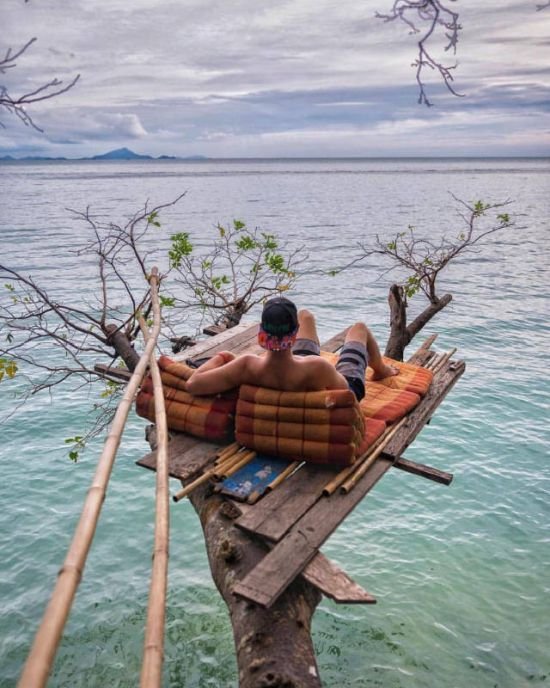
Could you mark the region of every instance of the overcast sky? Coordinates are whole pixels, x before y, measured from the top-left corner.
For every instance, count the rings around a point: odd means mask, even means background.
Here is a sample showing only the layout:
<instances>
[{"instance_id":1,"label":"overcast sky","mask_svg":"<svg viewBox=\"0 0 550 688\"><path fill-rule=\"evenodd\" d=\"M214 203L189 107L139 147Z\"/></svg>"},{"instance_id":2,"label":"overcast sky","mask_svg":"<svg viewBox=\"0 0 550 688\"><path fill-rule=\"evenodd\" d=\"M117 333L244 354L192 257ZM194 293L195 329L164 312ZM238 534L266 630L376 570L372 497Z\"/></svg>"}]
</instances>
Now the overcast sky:
<instances>
[{"instance_id":1,"label":"overcast sky","mask_svg":"<svg viewBox=\"0 0 550 688\"><path fill-rule=\"evenodd\" d=\"M427 75L427 92L434 104L431 108L417 104L418 93L412 63L416 54L415 40L403 24L381 22L374 14L390 10L390 0L72 0L0 0L0 49L18 48L34 35L39 39L0 80L13 96L29 91L55 76L67 81L80 72L80 81L70 92L28 110L45 133L39 134L4 112L0 112L0 155L87 156L126 146L141 154L222 157L469 155L550 155L550 9L536 12L537 0L458 0L448 3L459 12L462 30L456 58L455 86L465 97L451 97L434 77ZM452 56L435 47L435 54L448 61Z\"/></svg>"}]
</instances>

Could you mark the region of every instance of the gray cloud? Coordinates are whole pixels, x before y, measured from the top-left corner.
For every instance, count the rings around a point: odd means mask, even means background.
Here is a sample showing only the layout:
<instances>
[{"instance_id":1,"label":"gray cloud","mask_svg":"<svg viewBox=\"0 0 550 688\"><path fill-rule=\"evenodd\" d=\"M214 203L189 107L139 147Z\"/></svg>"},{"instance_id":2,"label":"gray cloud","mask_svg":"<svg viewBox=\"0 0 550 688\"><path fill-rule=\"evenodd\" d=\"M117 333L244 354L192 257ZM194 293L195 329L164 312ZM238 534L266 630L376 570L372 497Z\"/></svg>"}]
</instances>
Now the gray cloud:
<instances>
[{"instance_id":1,"label":"gray cloud","mask_svg":"<svg viewBox=\"0 0 550 688\"><path fill-rule=\"evenodd\" d=\"M418 106L414 72L410 65L416 54L415 40L403 26L374 19L374 10L387 11L388 0L367 4L357 0L283 0L277 3L258 3L251 0L147 0L43 1L36 3L5 0L0 11L5 35L15 47L34 34L40 39L4 80L14 92L23 92L54 76L66 79L81 72L81 81L71 92L34 108L33 115L47 133L42 137L3 116L7 129L0 131L0 149L7 152L35 150L48 154L87 155L124 144L151 154L264 155L369 155L374 149L377 154L464 154L465 146L469 151L497 153L490 131L501 132L500 154L550 153L550 140L539 115L548 111L550 48L541 15L523 3L492 0L461 8L462 33L454 82L466 98L452 98L433 75L427 75L427 89L436 107L429 109Z\"/></svg>"}]
</instances>

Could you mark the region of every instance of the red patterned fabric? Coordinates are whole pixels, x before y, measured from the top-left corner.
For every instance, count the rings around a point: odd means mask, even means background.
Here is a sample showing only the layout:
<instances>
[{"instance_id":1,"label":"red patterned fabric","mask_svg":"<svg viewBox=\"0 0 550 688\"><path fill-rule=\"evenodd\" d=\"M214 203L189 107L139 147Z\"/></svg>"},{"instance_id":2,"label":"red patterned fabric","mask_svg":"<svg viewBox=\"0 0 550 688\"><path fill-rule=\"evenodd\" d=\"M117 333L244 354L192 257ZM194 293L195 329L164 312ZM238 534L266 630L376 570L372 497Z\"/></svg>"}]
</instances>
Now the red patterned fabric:
<instances>
[{"instance_id":1,"label":"red patterned fabric","mask_svg":"<svg viewBox=\"0 0 550 688\"><path fill-rule=\"evenodd\" d=\"M166 356L161 356L158 362L161 374L166 410L167 422L169 429L181 431L204 439L217 440L231 439L234 431L234 417L237 399L236 390L222 395L210 396L192 396L185 391L185 382L194 371L188 365L174 361ZM136 399L136 411L138 415L154 422L155 416L152 379L148 376L144 381Z\"/></svg>"},{"instance_id":2,"label":"red patterned fabric","mask_svg":"<svg viewBox=\"0 0 550 688\"><path fill-rule=\"evenodd\" d=\"M412 364L383 357L384 363L399 368L399 375L393 376L375 381L376 384L395 390L403 390L424 396L429 388L433 379L433 373L428 369ZM338 358L338 354L331 352L322 351L321 355L335 365ZM374 373L371 367L367 367L366 376L366 387L368 396L369 385L374 382L372 379Z\"/></svg>"}]
</instances>

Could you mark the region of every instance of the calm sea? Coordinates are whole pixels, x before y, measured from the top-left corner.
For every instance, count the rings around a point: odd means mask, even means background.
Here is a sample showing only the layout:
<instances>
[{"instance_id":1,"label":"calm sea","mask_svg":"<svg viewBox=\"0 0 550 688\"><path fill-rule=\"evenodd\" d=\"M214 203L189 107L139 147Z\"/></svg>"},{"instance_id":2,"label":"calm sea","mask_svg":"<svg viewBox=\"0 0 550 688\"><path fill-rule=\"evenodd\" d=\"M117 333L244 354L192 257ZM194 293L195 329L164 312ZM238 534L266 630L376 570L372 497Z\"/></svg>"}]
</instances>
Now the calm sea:
<instances>
[{"instance_id":1,"label":"calm sea","mask_svg":"<svg viewBox=\"0 0 550 688\"><path fill-rule=\"evenodd\" d=\"M441 280L441 288L454 293L453 303L430 324L426 334L437 331L439 349L455 347L468 364L465 374L406 456L454 473L455 480L449 488L392 470L325 545L324 551L379 600L376 606L340 606L324 600L314 616L313 638L326 687L441 688L523 688L550 685L550 469L548 464L550 225L550 160L470 160L280 160L179 162L1 164L0 260L27 272L57 296L75 303L94 302L93 263L70 252L84 237L85 228L66 209L90 210L103 218L121 222L148 200L153 204L170 201L185 190L186 196L162 216L162 226L148 246L164 251L170 233L189 230L197 244L206 244L215 223L239 219L286 238L292 247L305 246L304 276L292 296L317 314L323 337L332 335L354 320L366 320L382 342L388 332L387 288L391 278L375 260L334 278L320 276L318 269L336 266L357 255L356 243L415 227L426 236L461 232L454 195L466 200L511 201L521 227L496 236L490 246L457 262ZM22 382L0 383L0 415L14 411L1 427L0 534L0 687L14 685L69 542L102 445L96 441L75 465L68 460L64 439L82 433L99 390L87 393L64 388L52 395L37 395L19 409L14 394ZM69 688L137 685L151 561L154 477L133 464L146 450L143 420L132 417L125 434L89 560L49 685ZM188 502L171 506L172 530L164 686L237 686L231 629L225 608L211 581L199 522Z\"/></svg>"}]
</instances>

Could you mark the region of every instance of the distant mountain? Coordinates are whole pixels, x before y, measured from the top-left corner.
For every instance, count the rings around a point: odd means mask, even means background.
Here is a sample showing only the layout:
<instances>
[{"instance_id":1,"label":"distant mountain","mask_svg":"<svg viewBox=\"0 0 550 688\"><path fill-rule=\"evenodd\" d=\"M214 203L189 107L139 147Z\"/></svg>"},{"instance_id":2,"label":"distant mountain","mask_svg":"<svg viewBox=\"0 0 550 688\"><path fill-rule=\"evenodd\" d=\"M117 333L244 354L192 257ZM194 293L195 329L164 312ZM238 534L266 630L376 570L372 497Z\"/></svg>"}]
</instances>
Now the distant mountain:
<instances>
[{"instance_id":1,"label":"distant mountain","mask_svg":"<svg viewBox=\"0 0 550 688\"><path fill-rule=\"evenodd\" d=\"M197 155L180 158L175 156L161 155L156 158L149 155L138 154L125 147L113 150L106 153L89 157L74 159L72 160L95 160L93 161L110 160L120 161L129 160L176 160L180 159L187 160L204 160L209 159L204 156ZM27 156L19 158L15 158L11 155L0 157L0 161L36 161L71 160L71 158L59 157L35 156Z\"/></svg>"},{"instance_id":2,"label":"distant mountain","mask_svg":"<svg viewBox=\"0 0 550 688\"><path fill-rule=\"evenodd\" d=\"M93 156L88 159L96 160L150 160L154 158L149 155L144 155L138 154L125 147L116 149L103 154Z\"/></svg>"}]
</instances>

